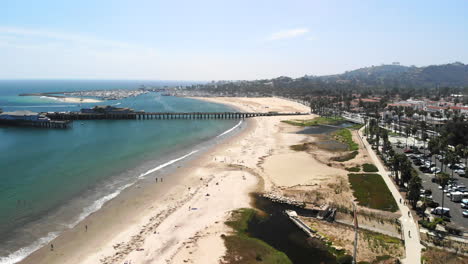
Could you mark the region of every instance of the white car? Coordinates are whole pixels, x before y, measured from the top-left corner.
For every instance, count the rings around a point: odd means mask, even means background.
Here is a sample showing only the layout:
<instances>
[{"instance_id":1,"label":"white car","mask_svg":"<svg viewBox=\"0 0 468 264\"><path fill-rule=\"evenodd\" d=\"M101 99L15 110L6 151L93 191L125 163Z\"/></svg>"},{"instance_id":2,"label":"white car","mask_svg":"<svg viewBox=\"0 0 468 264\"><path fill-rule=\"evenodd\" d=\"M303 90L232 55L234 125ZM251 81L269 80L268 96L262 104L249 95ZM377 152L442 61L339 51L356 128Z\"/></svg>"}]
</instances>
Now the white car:
<instances>
[{"instance_id":1,"label":"white car","mask_svg":"<svg viewBox=\"0 0 468 264\"><path fill-rule=\"evenodd\" d=\"M440 215L448 215L446 216L450 215L450 209L448 208L437 207L432 209L431 210L431 214Z\"/></svg>"},{"instance_id":2,"label":"white car","mask_svg":"<svg viewBox=\"0 0 468 264\"><path fill-rule=\"evenodd\" d=\"M462 213L463 217L468 217L468 210L463 210Z\"/></svg>"}]
</instances>

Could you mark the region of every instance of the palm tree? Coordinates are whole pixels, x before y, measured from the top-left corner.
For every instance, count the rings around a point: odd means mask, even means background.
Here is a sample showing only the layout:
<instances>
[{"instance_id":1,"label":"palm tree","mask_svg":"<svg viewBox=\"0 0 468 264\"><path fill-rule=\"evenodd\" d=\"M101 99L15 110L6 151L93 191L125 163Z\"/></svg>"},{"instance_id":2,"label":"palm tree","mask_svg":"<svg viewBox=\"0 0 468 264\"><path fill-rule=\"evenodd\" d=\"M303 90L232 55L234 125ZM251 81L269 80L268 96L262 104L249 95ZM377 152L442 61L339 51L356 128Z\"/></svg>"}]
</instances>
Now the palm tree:
<instances>
[{"instance_id":1,"label":"palm tree","mask_svg":"<svg viewBox=\"0 0 468 264\"><path fill-rule=\"evenodd\" d=\"M444 199L445 195L444 192L445 187L447 184L449 179L449 175L445 173L440 173L436 175L439 183L442 187L442 198L441 205L443 209L444 207Z\"/></svg>"},{"instance_id":2,"label":"palm tree","mask_svg":"<svg viewBox=\"0 0 468 264\"><path fill-rule=\"evenodd\" d=\"M405 133L406 139L405 148L408 148L407 142L409 134L411 133L411 128L407 125L405 128Z\"/></svg>"}]
</instances>

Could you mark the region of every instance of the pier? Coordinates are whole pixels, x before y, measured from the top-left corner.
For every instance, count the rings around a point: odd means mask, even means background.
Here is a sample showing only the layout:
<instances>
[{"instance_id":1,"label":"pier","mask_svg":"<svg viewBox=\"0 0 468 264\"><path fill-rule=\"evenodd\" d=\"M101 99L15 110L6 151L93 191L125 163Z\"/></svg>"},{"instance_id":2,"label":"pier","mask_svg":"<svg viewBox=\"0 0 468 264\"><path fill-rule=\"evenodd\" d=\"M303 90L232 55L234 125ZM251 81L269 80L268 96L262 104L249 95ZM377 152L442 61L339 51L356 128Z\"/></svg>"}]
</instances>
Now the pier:
<instances>
[{"instance_id":1,"label":"pier","mask_svg":"<svg viewBox=\"0 0 468 264\"><path fill-rule=\"evenodd\" d=\"M276 116L283 116L306 115L309 113L288 113L266 112L187 112L183 113L179 112L139 112L117 113L93 113L71 112L67 112L63 113L59 112L42 113L52 120L103 120L107 119L112 120L126 120L128 119L133 120L160 119L242 119L255 117Z\"/></svg>"},{"instance_id":2,"label":"pier","mask_svg":"<svg viewBox=\"0 0 468 264\"><path fill-rule=\"evenodd\" d=\"M0 126L18 126L27 127L48 128L56 128L63 129L71 127L72 121L68 120L59 120L61 121L55 120L37 121L23 120L0 120Z\"/></svg>"}]
</instances>

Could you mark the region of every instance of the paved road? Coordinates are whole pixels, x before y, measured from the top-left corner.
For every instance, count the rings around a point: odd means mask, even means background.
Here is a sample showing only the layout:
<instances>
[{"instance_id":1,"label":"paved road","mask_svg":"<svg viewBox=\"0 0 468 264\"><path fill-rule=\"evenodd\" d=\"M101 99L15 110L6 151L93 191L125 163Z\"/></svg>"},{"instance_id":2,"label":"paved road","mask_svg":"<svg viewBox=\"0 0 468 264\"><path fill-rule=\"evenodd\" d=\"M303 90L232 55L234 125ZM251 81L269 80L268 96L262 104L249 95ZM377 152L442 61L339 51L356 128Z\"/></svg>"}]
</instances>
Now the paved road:
<instances>
[{"instance_id":1,"label":"paved road","mask_svg":"<svg viewBox=\"0 0 468 264\"><path fill-rule=\"evenodd\" d=\"M463 217L460 202L452 202L449 197L444 194L444 207L450 208L451 222L465 229L468 229L468 218ZM423 173L419 170L419 166L415 166L412 162L413 167L415 168L422 180L422 184L425 189L430 189L432 192L433 200L439 203L442 207L442 190L438 190L438 184L431 181L432 178L434 178L434 174ZM454 173L454 178L458 179L458 183L462 183L466 186L468 186L468 178L461 177ZM399 149L394 146L394 150L398 153L403 153L403 149ZM441 163L436 159L436 166L441 169ZM451 175L452 171L449 169L447 169L447 173ZM434 162L434 157L430 159Z\"/></svg>"},{"instance_id":2,"label":"paved road","mask_svg":"<svg viewBox=\"0 0 468 264\"><path fill-rule=\"evenodd\" d=\"M404 235L405 247L406 258L402 260L402 263L407 264L415 264L420 263L421 259L421 251L422 247L420 243L419 230L418 226L415 220L411 215L410 208L399 201L404 201L404 199L399 192L397 188L392 181L390 177L390 172L386 170L374 151L366 140L362 135L363 127L358 132L361 141L364 145L368 152L370 157L375 165L378 167L379 173L382 177L387 185L398 205L400 211L402 215L399 219L402 225L403 229L402 231Z\"/></svg>"}]
</instances>

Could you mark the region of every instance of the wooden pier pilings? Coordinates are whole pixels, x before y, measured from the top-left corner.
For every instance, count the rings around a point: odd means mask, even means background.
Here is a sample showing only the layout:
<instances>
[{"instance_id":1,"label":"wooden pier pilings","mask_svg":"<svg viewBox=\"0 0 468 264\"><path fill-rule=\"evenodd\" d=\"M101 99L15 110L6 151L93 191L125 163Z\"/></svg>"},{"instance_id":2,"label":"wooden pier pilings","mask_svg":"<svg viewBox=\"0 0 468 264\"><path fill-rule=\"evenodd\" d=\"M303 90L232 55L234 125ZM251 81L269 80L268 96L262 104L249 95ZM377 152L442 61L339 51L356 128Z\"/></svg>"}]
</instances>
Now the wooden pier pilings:
<instances>
[{"instance_id":1,"label":"wooden pier pilings","mask_svg":"<svg viewBox=\"0 0 468 264\"><path fill-rule=\"evenodd\" d=\"M98 120L105 119L114 120L137 119L141 120L152 119L242 119L255 117L268 116L302 115L307 113L278 113L274 112L262 113L236 112L188 112L184 113L170 112L141 112L119 113L88 113L74 112L60 113L44 113L45 115L53 120Z\"/></svg>"},{"instance_id":2,"label":"wooden pier pilings","mask_svg":"<svg viewBox=\"0 0 468 264\"><path fill-rule=\"evenodd\" d=\"M67 120L59 121L55 120L43 121L38 121L18 120L0 120L0 125L9 126L18 126L27 127L48 128L57 128L61 129L70 128L72 123L71 121Z\"/></svg>"}]
</instances>

